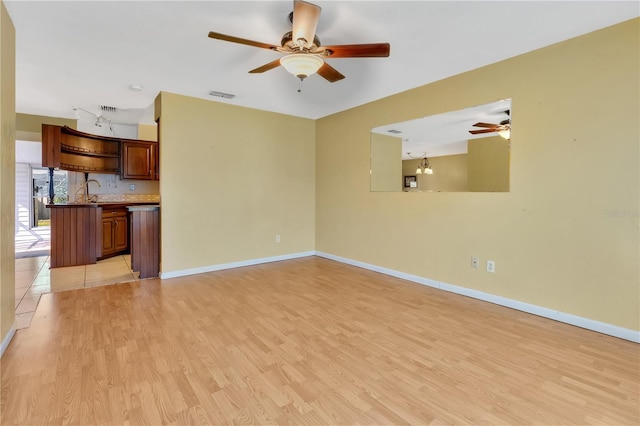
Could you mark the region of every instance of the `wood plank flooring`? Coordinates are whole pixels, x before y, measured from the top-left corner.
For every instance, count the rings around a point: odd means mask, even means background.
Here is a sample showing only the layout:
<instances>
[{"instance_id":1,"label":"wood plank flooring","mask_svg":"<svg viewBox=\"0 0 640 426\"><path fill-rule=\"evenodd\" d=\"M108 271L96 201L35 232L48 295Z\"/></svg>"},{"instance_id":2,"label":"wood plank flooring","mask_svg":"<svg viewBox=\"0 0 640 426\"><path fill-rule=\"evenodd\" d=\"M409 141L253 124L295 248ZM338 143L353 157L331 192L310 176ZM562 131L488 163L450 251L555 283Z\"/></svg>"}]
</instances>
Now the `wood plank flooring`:
<instances>
[{"instance_id":1,"label":"wood plank flooring","mask_svg":"<svg viewBox=\"0 0 640 426\"><path fill-rule=\"evenodd\" d=\"M157 279L43 295L30 328L18 331L1 361L1 425L64 424L262 424L330 425L339 424L509 424L639 424L640 345L571 326L316 257L299 259L161 281Z\"/></svg>"}]
</instances>

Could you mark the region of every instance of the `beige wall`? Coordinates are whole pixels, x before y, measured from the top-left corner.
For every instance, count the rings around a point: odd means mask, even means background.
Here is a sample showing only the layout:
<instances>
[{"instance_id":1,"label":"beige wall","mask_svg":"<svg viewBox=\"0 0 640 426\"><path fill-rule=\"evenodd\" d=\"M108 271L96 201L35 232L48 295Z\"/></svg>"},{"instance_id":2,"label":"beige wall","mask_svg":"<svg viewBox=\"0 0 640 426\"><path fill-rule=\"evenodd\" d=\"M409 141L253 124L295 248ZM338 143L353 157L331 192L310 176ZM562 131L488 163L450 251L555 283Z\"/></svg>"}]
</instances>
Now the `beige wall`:
<instances>
[{"instance_id":1,"label":"beige wall","mask_svg":"<svg viewBox=\"0 0 640 426\"><path fill-rule=\"evenodd\" d=\"M46 116L17 113L16 116L16 140L33 141L41 142L41 138L42 124L46 124L62 126L67 126L76 129L77 127L77 120Z\"/></svg>"},{"instance_id":2,"label":"beige wall","mask_svg":"<svg viewBox=\"0 0 640 426\"><path fill-rule=\"evenodd\" d=\"M142 140L153 141L157 141L157 125L153 124L138 124L138 139Z\"/></svg>"},{"instance_id":3,"label":"beige wall","mask_svg":"<svg viewBox=\"0 0 640 426\"><path fill-rule=\"evenodd\" d=\"M510 141L498 136L476 139L468 141L468 190L474 192L509 192L510 150Z\"/></svg>"},{"instance_id":4,"label":"beige wall","mask_svg":"<svg viewBox=\"0 0 640 426\"><path fill-rule=\"evenodd\" d=\"M372 133L371 136L371 191L401 191L403 187L402 164L402 139L397 137Z\"/></svg>"},{"instance_id":5,"label":"beige wall","mask_svg":"<svg viewBox=\"0 0 640 426\"><path fill-rule=\"evenodd\" d=\"M316 250L493 294L635 330L640 330L639 253L639 95L639 19L615 26L318 120L316 146ZM513 127L511 146L511 193L426 193L409 197L404 193L373 193L369 191L369 129L391 122L399 122L512 97ZM483 267L489 258L497 263L495 274L469 267L472 254L480 257ZM420 249L406 250L406 241L429 239Z\"/></svg>"},{"instance_id":6,"label":"beige wall","mask_svg":"<svg viewBox=\"0 0 640 426\"><path fill-rule=\"evenodd\" d=\"M0 341L4 340L14 323L15 317L14 305L15 301L15 253L14 231L15 221L15 29L2 0L0 0Z\"/></svg>"},{"instance_id":7,"label":"beige wall","mask_svg":"<svg viewBox=\"0 0 640 426\"><path fill-rule=\"evenodd\" d=\"M162 113L160 120L160 170L162 265L162 273L314 250L315 196L315 121L161 92L159 102ZM275 243L275 234L281 235L281 243Z\"/></svg>"},{"instance_id":8,"label":"beige wall","mask_svg":"<svg viewBox=\"0 0 640 426\"><path fill-rule=\"evenodd\" d=\"M410 191L452 192L462 192L468 190L468 167L467 154L459 154L457 155L452 155L428 158L429 162L434 173L430 175L428 174L416 174L416 170L421 162L421 159L402 161L403 175L416 175L418 186Z\"/></svg>"}]
</instances>

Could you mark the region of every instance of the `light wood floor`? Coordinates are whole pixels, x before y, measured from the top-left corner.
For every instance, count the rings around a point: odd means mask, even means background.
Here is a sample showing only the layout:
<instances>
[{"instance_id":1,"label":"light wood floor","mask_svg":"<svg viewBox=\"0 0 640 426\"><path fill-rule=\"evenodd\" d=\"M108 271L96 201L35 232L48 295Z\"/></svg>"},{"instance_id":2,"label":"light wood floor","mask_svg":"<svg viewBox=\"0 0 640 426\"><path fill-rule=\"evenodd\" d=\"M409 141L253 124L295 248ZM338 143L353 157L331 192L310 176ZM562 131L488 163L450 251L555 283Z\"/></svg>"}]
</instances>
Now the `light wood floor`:
<instances>
[{"instance_id":1,"label":"light wood floor","mask_svg":"<svg viewBox=\"0 0 640 426\"><path fill-rule=\"evenodd\" d=\"M19 258L15 260L15 299L16 329L28 328L35 312L42 294L81 288L99 286L138 280L139 273L131 271L131 262L130 255L126 254L99 261L95 264L49 269L49 256Z\"/></svg>"},{"instance_id":2,"label":"light wood floor","mask_svg":"<svg viewBox=\"0 0 640 426\"><path fill-rule=\"evenodd\" d=\"M30 328L18 331L2 359L1 424L250 424L510 424L639 424L640 345L324 259L313 257L167 280L150 280L43 295Z\"/></svg>"}]
</instances>

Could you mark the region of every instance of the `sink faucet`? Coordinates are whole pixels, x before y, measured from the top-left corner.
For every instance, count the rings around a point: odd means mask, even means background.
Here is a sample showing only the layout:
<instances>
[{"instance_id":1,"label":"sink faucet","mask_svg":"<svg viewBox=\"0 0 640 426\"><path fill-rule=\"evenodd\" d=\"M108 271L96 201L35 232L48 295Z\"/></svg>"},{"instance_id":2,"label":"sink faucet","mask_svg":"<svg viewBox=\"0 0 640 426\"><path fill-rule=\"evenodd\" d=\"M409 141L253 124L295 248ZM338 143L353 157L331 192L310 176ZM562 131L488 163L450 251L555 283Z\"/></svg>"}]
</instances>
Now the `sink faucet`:
<instances>
[{"instance_id":1,"label":"sink faucet","mask_svg":"<svg viewBox=\"0 0 640 426\"><path fill-rule=\"evenodd\" d=\"M88 187L90 182L94 182L99 186L97 187L101 187L101 185L98 180L92 179L88 179L82 184L81 185L76 192L76 198L77 200L78 192L83 189L83 202L93 202L90 200ZM96 199L97 201L97 196Z\"/></svg>"}]
</instances>

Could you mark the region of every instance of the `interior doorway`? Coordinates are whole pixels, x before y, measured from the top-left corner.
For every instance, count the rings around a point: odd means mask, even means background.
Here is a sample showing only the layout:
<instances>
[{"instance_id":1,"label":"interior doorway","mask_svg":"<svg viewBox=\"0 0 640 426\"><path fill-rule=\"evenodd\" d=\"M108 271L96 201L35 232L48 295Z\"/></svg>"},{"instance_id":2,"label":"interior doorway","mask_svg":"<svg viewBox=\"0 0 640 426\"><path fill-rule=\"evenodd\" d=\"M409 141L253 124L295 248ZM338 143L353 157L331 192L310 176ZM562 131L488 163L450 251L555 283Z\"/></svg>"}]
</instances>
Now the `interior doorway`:
<instances>
[{"instance_id":1,"label":"interior doorway","mask_svg":"<svg viewBox=\"0 0 640 426\"><path fill-rule=\"evenodd\" d=\"M16 258L31 257L49 255L50 247L50 213L46 206L48 201L49 169L40 167L39 164L16 162L16 214L15 247ZM54 170L53 180L56 196L65 200L68 192L67 171Z\"/></svg>"},{"instance_id":2,"label":"interior doorway","mask_svg":"<svg viewBox=\"0 0 640 426\"><path fill-rule=\"evenodd\" d=\"M30 224L31 228L50 226L50 215L49 211L46 207L47 201L48 175L48 171L43 168L37 168L31 167L32 201L30 219Z\"/></svg>"},{"instance_id":3,"label":"interior doorway","mask_svg":"<svg viewBox=\"0 0 640 426\"><path fill-rule=\"evenodd\" d=\"M31 184L32 198L30 227L34 228L50 226L50 211L46 206L48 202L49 172L48 168L36 167L31 166ZM54 202L66 201L68 194L68 177L66 171L54 170L53 178L54 182L54 193L56 194Z\"/></svg>"}]
</instances>

